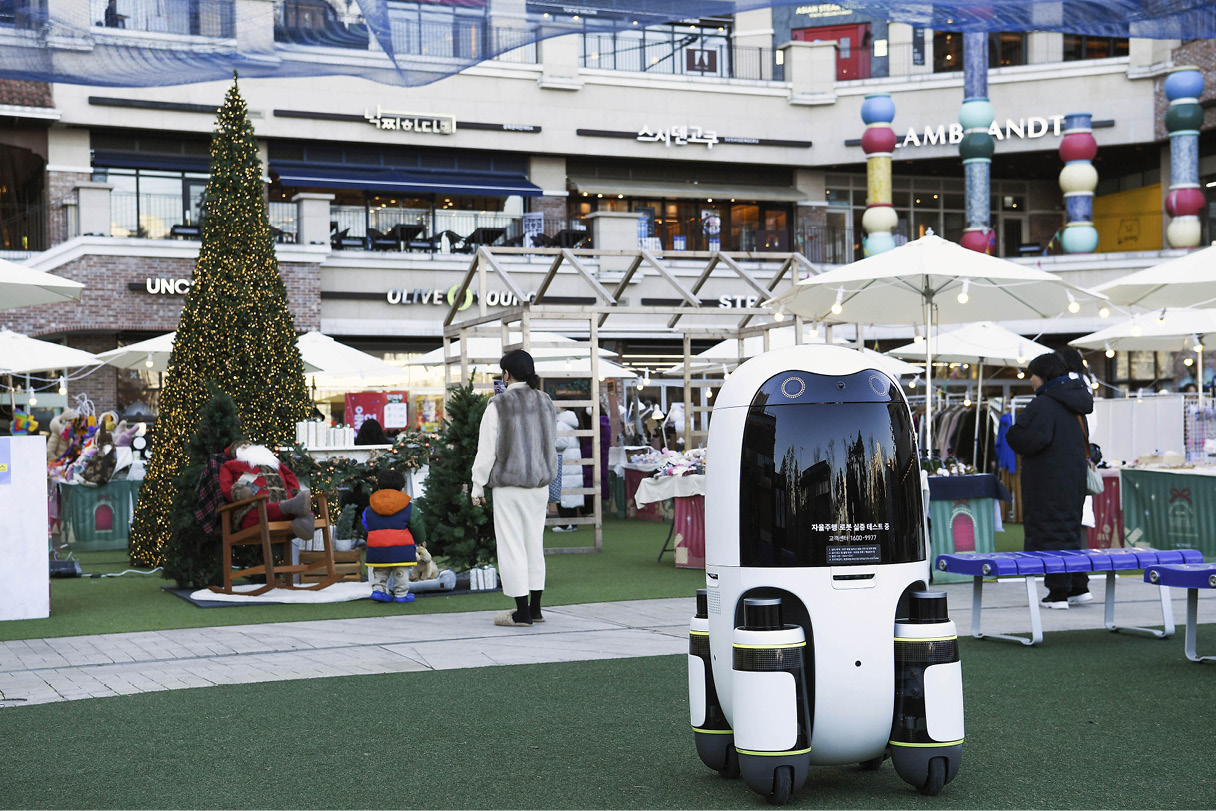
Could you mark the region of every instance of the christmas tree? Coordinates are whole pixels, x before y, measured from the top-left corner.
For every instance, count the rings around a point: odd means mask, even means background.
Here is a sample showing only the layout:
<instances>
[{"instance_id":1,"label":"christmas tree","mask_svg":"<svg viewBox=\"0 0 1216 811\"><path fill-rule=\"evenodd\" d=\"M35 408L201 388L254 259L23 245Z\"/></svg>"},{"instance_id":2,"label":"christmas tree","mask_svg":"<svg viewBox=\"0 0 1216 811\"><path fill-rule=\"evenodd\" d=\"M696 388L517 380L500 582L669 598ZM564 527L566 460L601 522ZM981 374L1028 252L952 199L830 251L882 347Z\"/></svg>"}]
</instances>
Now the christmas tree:
<instances>
[{"instance_id":1,"label":"christmas tree","mask_svg":"<svg viewBox=\"0 0 1216 811\"><path fill-rule=\"evenodd\" d=\"M476 455L481 419L489 399L475 393L470 383L464 387L453 389L445 407L445 421L437 442L437 450L431 462L425 485L425 495L419 499L419 507L425 521L428 549L434 555L444 556L447 567L459 570L492 561L495 554L491 504L483 507L473 507L470 496L472 466Z\"/></svg>"},{"instance_id":2,"label":"christmas tree","mask_svg":"<svg viewBox=\"0 0 1216 811\"><path fill-rule=\"evenodd\" d=\"M179 587L197 588L221 583L220 532L218 523L208 528L196 518L195 512L199 503L197 485L209 459L214 454L222 454L231 443L244 435L233 397L221 391L212 381L207 386L212 399L203 407L196 430L187 443L185 465L175 478L177 493L173 501L170 522L172 533L163 550L163 577L176 580Z\"/></svg>"},{"instance_id":3,"label":"christmas tree","mask_svg":"<svg viewBox=\"0 0 1216 811\"><path fill-rule=\"evenodd\" d=\"M130 555L137 564L159 565L174 530L171 519L180 490L176 478L188 464L187 443L209 398L206 381L213 381L232 397L248 439L273 447L293 442L295 423L308 417L310 404L285 287L280 277L265 206L262 167L244 101L234 80L217 117L211 148L211 168L202 211L201 248L176 335L152 441L150 466L141 489L131 529Z\"/></svg>"}]
</instances>

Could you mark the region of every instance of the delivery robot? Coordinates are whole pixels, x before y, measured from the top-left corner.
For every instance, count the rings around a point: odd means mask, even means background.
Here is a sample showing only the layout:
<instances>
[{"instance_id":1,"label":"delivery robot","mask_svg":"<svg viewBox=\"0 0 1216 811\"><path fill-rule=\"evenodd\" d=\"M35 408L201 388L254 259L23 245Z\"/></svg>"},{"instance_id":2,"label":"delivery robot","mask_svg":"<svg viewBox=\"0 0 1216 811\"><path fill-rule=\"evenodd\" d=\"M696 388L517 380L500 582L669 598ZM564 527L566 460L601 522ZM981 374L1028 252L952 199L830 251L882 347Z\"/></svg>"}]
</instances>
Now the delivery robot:
<instances>
[{"instance_id":1,"label":"delivery robot","mask_svg":"<svg viewBox=\"0 0 1216 811\"><path fill-rule=\"evenodd\" d=\"M958 773L963 739L962 682L955 625L948 618L945 594L929 591L928 532L917 445L909 409L896 380L872 368L860 352L830 345L804 345L768 352L739 366L715 398L708 444L706 508L706 588L697 592L697 612L690 625L689 682L691 720L700 760L725 777L738 777L774 804L783 804L805 784L811 764L858 764L874 770L889 756L900 777L926 795L935 795Z\"/></svg>"}]
</instances>

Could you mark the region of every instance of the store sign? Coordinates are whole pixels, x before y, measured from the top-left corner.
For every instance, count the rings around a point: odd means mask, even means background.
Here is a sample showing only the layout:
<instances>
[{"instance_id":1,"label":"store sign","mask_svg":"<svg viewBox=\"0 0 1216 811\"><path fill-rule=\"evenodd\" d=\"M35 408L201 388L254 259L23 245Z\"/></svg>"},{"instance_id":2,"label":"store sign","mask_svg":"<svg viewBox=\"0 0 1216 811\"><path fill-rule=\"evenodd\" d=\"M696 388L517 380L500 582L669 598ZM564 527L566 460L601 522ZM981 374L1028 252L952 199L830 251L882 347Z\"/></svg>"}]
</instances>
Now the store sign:
<instances>
[{"instance_id":1,"label":"store sign","mask_svg":"<svg viewBox=\"0 0 1216 811\"><path fill-rule=\"evenodd\" d=\"M690 72L712 73L716 73L718 68L717 52L713 50L703 49L686 49L686 70Z\"/></svg>"},{"instance_id":2,"label":"store sign","mask_svg":"<svg viewBox=\"0 0 1216 811\"><path fill-rule=\"evenodd\" d=\"M1050 133L1057 136L1062 134L1062 123L1063 115L1054 115L1046 117L1035 116L1016 120L1006 119L1003 127L998 121L994 121L987 131L998 141L1015 138L1024 139L1040 138ZM915 127L910 127L905 137L898 147L943 145L961 143L964 133L962 126L956 122L950 124L926 125L919 134Z\"/></svg>"},{"instance_id":3,"label":"store sign","mask_svg":"<svg viewBox=\"0 0 1216 811\"><path fill-rule=\"evenodd\" d=\"M386 110L377 105L375 112L365 111L364 118L378 129L429 134L452 135L456 130L456 120L454 116L438 116Z\"/></svg>"},{"instance_id":4,"label":"store sign","mask_svg":"<svg viewBox=\"0 0 1216 811\"><path fill-rule=\"evenodd\" d=\"M448 307L453 305L461 285L454 285L447 290L439 289L392 289L386 292L386 303L393 305L427 304ZM492 290L486 293L486 306L491 307L509 307L521 305L519 299L512 292ZM472 289L466 289L463 301L458 309L465 310L479 299ZM531 301L535 296L535 291L530 291L525 294L526 301Z\"/></svg>"},{"instance_id":5,"label":"store sign","mask_svg":"<svg viewBox=\"0 0 1216 811\"><path fill-rule=\"evenodd\" d=\"M148 294L175 295L179 296L186 295L192 284L192 279L146 278L144 288ZM138 290L137 282L133 287Z\"/></svg>"},{"instance_id":6,"label":"store sign","mask_svg":"<svg viewBox=\"0 0 1216 811\"><path fill-rule=\"evenodd\" d=\"M756 295L721 295L717 301L717 307L730 309L737 308L752 308L757 306L762 299Z\"/></svg>"},{"instance_id":7,"label":"store sign","mask_svg":"<svg viewBox=\"0 0 1216 811\"><path fill-rule=\"evenodd\" d=\"M653 131L647 125L637 132L636 140L648 142L662 142L669 147L673 145L702 144L706 145L708 149L712 149L714 144L719 142L716 132L705 130L697 126L674 126Z\"/></svg>"},{"instance_id":8,"label":"store sign","mask_svg":"<svg viewBox=\"0 0 1216 811\"><path fill-rule=\"evenodd\" d=\"M798 6L795 11L796 14L813 18L818 18L849 15L854 11L833 3L822 3L817 4Z\"/></svg>"}]
</instances>

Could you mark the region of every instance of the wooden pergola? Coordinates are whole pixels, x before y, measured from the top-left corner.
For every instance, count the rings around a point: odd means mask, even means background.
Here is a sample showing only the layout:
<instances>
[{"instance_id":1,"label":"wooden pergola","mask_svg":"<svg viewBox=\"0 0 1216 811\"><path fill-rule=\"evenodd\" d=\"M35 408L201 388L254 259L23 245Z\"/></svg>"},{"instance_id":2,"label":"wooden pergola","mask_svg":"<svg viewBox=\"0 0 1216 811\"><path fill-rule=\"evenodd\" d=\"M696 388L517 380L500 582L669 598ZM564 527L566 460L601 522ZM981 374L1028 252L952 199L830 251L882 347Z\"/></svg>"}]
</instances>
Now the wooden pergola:
<instances>
[{"instance_id":1,"label":"wooden pergola","mask_svg":"<svg viewBox=\"0 0 1216 811\"><path fill-rule=\"evenodd\" d=\"M601 455L605 452L600 443L601 389L599 347L601 335L610 334L623 317L647 318L658 333L682 339L685 449L707 436L709 405L692 402L694 391L719 386L721 380L693 379L690 366L692 340L725 340L763 334L768 349L768 329L790 326L784 322L752 323L759 316L774 316L773 310L760 306L723 308L704 304L698 296L711 279L729 278L743 282L761 303L775 296L784 278L795 282L803 271L819 272L801 253L701 252L656 252L640 250L481 247L475 253L444 320L445 389L468 381L473 365L497 362L500 358L469 357L470 337L499 336L503 353L519 347L527 351L546 344L545 333L587 334L590 348L590 392L587 400L561 400L562 407L590 409L592 429L575 431L575 436L591 438L592 457L580 459L580 464L593 466L593 487L564 490L565 494L592 495L594 507L592 516L579 519L550 519L549 524L585 524L594 526L594 545L583 547L549 548L546 553L602 551ZM646 306L625 304L627 289L641 269L655 272L674 293L674 298ZM531 297L511 274L519 267L503 259L523 257L552 257L542 281ZM491 279L502 285L519 304L490 313L486 300ZM693 285L686 285L667 262L705 262ZM599 266L606 260L617 264L622 274L610 287L601 282ZM562 280L574 280L579 296L551 292L563 267ZM739 263L774 268L764 281ZM470 290L476 294L476 312L470 315L461 311ZM803 319L793 316L793 324L800 343ZM587 267L587 259L597 260L597 268ZM572 374L554 376L585 377L582 371ZM454 350L454 340L460 340L459 353ZM611 419L617 418L613 402Z\"/></svg>"}]
</instances>

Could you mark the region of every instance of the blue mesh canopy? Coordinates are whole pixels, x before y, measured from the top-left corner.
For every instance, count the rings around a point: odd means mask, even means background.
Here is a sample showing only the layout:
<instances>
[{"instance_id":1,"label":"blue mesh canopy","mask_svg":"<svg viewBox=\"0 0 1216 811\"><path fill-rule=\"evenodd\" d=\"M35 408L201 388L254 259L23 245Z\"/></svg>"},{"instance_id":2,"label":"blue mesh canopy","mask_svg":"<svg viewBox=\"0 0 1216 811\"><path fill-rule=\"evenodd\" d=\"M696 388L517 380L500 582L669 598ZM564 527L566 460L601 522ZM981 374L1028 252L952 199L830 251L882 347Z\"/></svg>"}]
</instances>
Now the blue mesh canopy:
<instances>
[{"instance_id":1,"label":"blue mesh canopy","mask_svg":"<svg viewBox=\"0 0 1216 811\"><path fill-rule=\"evenodd\" d=\"M245 77L353 75L388 84L414 86L430 83L498 55L521 54L520 61L530 61L528 52L538 41L565 34L607 32L731 14L770 6L806 4L754 0L603 0L573 3L514 0L276 0L272 3L252 0L0 0L0 77L107 86L155 86L225 79L235 70ZM838 0L834 5L867 17L945 31L1052 31L1095 36L1174 39L1216 38L1216 4L1194 0L990 0L986 2L900 2L893 0Z\"/></svg>"}]
</instances>

